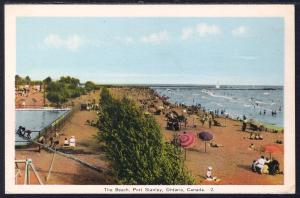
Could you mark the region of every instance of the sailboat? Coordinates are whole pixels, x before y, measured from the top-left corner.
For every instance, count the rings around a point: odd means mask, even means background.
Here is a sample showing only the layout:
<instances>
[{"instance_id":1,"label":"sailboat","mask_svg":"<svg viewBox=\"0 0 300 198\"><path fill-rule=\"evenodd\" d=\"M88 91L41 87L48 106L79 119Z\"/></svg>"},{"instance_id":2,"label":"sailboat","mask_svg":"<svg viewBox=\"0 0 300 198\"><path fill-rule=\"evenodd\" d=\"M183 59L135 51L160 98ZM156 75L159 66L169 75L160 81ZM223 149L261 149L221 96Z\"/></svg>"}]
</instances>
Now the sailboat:
<instances>
[{"instance_id":1,"label":"sailboat","mask_svg":"<svg viewBox=\"0 0 300 198\"><path fill-rule=\"evenodd\" d=\"M219 89L220 87L219 83L217 83L215 87L217 88L215 89Z\"/></svg>"}]
</instances>

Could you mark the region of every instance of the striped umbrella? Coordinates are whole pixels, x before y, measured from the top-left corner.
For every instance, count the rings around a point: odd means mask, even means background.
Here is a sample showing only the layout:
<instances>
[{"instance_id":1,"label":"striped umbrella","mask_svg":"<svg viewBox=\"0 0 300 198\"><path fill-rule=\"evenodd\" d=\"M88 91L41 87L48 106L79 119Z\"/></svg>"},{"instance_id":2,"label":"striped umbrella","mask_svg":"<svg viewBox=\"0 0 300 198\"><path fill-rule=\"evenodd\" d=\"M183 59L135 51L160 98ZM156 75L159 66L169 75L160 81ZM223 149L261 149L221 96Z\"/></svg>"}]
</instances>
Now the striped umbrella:
<instances>
[{"instance_id":1,"label":"striped umbrella","mask_svg":"<svg viewBox=\"0 0 300 198\"><path fill-rule=\"evenodd\" d=\"M193 132L188 132L184 131L179 134L179 140L180 146L184 148L185 150L185 159L186 157L186 148L188 148L192 147L195 143L196 137L195 138L195 133Z\"/></svg>"}]
</instances>

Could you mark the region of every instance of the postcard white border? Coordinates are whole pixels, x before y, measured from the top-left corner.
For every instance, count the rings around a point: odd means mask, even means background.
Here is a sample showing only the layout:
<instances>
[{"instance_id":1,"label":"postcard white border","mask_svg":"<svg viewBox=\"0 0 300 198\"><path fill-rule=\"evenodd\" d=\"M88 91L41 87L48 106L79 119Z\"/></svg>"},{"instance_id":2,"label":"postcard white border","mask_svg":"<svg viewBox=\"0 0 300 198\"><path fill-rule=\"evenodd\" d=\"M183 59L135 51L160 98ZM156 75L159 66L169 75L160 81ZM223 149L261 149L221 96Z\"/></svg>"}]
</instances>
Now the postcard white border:
<instances>
[{"instance_id":1,"label":"postcard white border","mask_svg":"<svg viewBox=\"0 0 300 198\"><path fill-rule=\"evenodd\" d=\"M208 193L272 193L295 193L295 48L294 9L294 5L5 5L5 193L9 194L38 193L60 193L64 194L71 193L79 193L84 194L97 193L116 194L119 192L107 192L104 188L112 188L119 187L132 189L135 187L154 187L165 191L162 193L177 194L181 194L177 192L166 192L167 187L173 187L187 189L188 187L195 188L203 188L205 192L196 192L195 194ZM285 90L284 99L284 109L285 115L284 124L285 128L284 139L285 150L284 157L284 185L204 185L182 186L145 186L83 185L36 185L26 186L14 184L14 161L15 157L14 144L14 134L11 132L15 130L14 78L16 69L16 17L25 16L39 17L43 16L60 17L156 17L284 17L285 30L284 33L285 37L284 41L285 55L284 62L285 66L284 83ZM129 194L135 194L135 192L129 192ZM194 194L190 192L184 192L187 193ZM213 187L213 192L210 191ZM148 194L150 192L143 192Z\"/></svg>"}]
</instances>

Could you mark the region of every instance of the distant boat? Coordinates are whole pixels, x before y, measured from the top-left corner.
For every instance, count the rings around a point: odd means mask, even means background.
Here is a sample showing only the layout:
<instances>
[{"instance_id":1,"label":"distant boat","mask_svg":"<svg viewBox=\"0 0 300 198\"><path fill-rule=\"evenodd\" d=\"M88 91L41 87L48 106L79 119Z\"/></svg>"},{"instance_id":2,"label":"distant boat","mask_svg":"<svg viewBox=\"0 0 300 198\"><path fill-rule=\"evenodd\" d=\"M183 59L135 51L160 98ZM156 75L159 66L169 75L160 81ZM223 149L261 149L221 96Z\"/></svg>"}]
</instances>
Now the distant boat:
<instances>
[{"instance_id":1,"label":"distant boat","mask_svg":"<svg viewBox=\"0 0 300 198\"><path fill-rule=\"evenodd\" d=\"M215 87L217 88L215 89L219 89L220 87L220 85L218 83Z\"/></svg>"}]
</instances>

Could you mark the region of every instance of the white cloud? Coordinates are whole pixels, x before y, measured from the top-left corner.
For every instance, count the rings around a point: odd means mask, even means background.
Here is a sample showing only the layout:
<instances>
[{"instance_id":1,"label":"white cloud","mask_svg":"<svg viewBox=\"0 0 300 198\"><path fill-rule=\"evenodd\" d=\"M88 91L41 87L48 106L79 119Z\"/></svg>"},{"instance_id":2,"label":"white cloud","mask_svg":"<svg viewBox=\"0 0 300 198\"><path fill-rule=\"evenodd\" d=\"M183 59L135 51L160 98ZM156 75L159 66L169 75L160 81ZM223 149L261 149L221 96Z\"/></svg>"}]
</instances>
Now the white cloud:
<instances>
[{"instance_id":1,"label":"white cloud","mask_svg":"<svg viewBox=\"0 0 300 198\"><path fill-rule=\"evenodd\" d=\"M220 28L216 25L208 25L204 23L201 23L196 25L196 30L199 35L200 36L202 37L210 35L216 35L221 33L221 32Z\"/></svg>"},{"instance_id":2,"label":"white cloud","mask_svg":"<svg viewBox=\"0 0 300 198\"><path fill-rule=\"evenodd\" d=\"M188 28L184 28L182 31L181 38L182 40L186 40L190 38L193 34L194 32L193 28L189 27Z\"/></svg>"},{"instance_id":3,"label":"white cloud","mask_svg":"<svg viewBox=\"0 0 300 198\"><path fill-rule=\"evenodd\" d=\"M220 30L219 26L213 24L211 25L204 23L200 23L192 27L187 27L183 29L182 30L180 38L183 40L187 40L193 37L198 36L203 37L211 35L217 35L221 33L221 28Z\"/></svg>"},{"instance_id":4,"label":"white cloud","mask_svg":"<svg viewBox=\"0 0 300 198\"><path fill-rule=\"evenodd\" d=\"M239 37L240 36L245 36L248 32L248 27L244 26L240 26L232 30L232 35L235 36Z\"/></svg>"},{"instance_id":5,"label":"white cloud","mask_svg":"<svg viewBox=\"0 0 300 198\"><path fill-rule=\"evenodd\" d=\"M80 48L83 44L84 43L84 39L77 35L73 35L71 36L70 36L66 39L65 44L67 47L69 49L73 51L75 51Z\"/></svg>"},{"instance_id":6,"label":"white cloud","mask_svg":"<svg viewBox=\"0 0 300 198\"><path fill-rule=\"evenodd\" d=\"M129 37L126 37L125 39L125 43L129 44L134 42L133 38Z\"/></svg>"},{"instance_id":7,"label":"white cloud","mask_svg":"<svg viewBox=\"0 0 300 198\"><path fill-rule=\"evenodd\" d=\"M153 33L149 35L145 36L144 35L141 39L141 42L146 43L156 44L160 44L162 42L167 41L171 38L170 37L167 31L160 31L162 32Z\"/></svg>"},{"instance_id":8,"label":"white cloud","mask_svg":"<svg viewBox=\"0 0 300 198\"><path fill-rule=\"evenodd\" d=\"M76 34L71 35L65 38L63 38L59 35L55 34L49 34L44 40L44 44L49 47L53 47L58 48L63 47L68 49L72 51L77 51L86 41L84 38Z\"/></svg>"},{"instance_id":9,"label":"white cloud","mask_svg":"<svg viewBox=\"0 0 300 198\"><path fill-rule=\"evenodd\" d=\"M44 43L48 46L55 47L60 47L63 43L63 41L59 35L55 34L50 34L44 39Z\"/></svg>"},{"instance_id":10,"label":"white cloud","mask_svg":"<svg viewBox=\"0 0 300 198\"><path fill-rule=\"evenodd\" d=\"M119 42L127 44L131 44L135 42L133 38L129 36L123 38L121 37L115 37L115 40Z\"/></svg>"}]
</instances>

